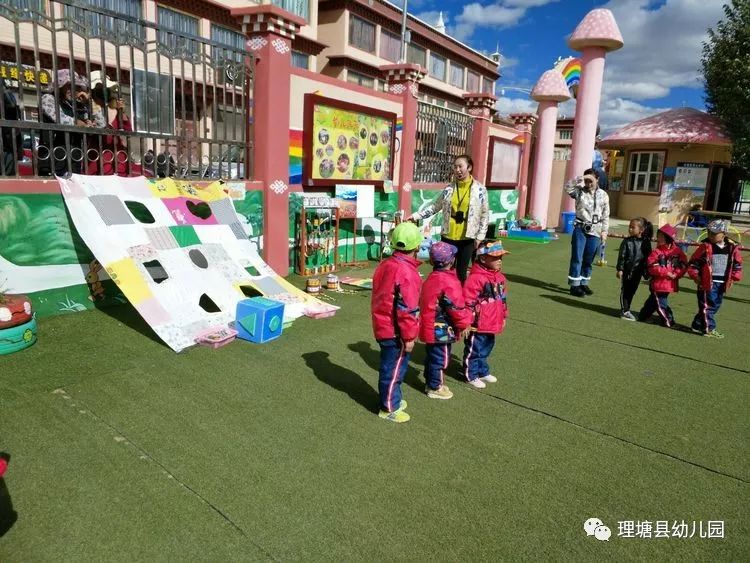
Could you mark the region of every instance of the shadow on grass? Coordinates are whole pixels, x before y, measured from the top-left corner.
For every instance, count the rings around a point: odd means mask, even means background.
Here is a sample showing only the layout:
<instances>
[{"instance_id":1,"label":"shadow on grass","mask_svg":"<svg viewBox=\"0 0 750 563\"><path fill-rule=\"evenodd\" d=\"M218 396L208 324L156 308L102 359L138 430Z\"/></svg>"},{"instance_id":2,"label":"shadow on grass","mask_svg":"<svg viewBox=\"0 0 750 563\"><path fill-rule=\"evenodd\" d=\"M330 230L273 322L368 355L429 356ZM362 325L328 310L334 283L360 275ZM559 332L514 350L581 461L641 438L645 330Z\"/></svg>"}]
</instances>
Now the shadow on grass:
<instances>
[{"instance_id":1,"label":"shadow on grass","mask_svg":"<svg viewBox=\"0 0 750 563\"><path fill-rule=\"evenodd\" d=\"M12 527L18 519L18 514L14 511L10 495L4 478L0 476L0 538L2 538ZM0 458L4 459L7 463L10 459L10 455L5 453L0 453Z\"/></svg>"},{"instance_id":2,"label":"shadow on grass","mask_svg":"<svg viewBox=\"0 0 750 563\"><path fill-rule=\"evenodd\" d=\"M570 298L554 295L550 295L540 294L541 297L569 306L586 309L605 315L619 317L620 315L620 309L616 307L611 307L587 301L586 298Z\"/></svg>"},{"instance_id":3,"label":"shadow on grass","mask_svg":"<svg viewBox=\"0 0 750 563\"><path fill-rule=\"evenodd\" d=\"M410 363L405 374L404 381L409 387L419 391L424 391L424 383L420 377L420 371L411 365L411 362L424 363L424 348L421 346L415 346L410 358ZM373 348L369 342L360 341L360 342L349 344L348 348L359 355L370 368L377 372L379 371L380 359L380 350Z\"/></svg>"},{"instance_id":4,"label":"shadow on grass","mask_svg":"<svg viewBox=\"0 0 750 563\"><path fill-rule=\"evenodd\" d=\"M545 281L516 274L505 273L505 276L510 282L542 289L552 292L568 294L569 290L568 286L562 286Z\"/></svg>"},{"instance_id":5,"label":"shadow on grass","mask_svg":"<svg viewBox=\"0 0 750 563\"><path fill-rule=\"evenodd\" d=\"M96 305L97 309L106 315L159 344L166 345L156 334L131 304L127 303L126 304L110 305L106 306L102 305Z\"/></svg>"},{"instance_id":6,"label":"shadow on grass","mask_svg":"<svg viewBox=\"0 0 750 563\"><path fill-rule=\"evenodd\" d=\"M317 379L335 389L344 393L367 410L373 413L377 413L379 409L379 399L377 391L370 386L360 375L331 361L327 352L320 351L301 354L308 367L312 369Z\"/></svg>"}]
</instances>

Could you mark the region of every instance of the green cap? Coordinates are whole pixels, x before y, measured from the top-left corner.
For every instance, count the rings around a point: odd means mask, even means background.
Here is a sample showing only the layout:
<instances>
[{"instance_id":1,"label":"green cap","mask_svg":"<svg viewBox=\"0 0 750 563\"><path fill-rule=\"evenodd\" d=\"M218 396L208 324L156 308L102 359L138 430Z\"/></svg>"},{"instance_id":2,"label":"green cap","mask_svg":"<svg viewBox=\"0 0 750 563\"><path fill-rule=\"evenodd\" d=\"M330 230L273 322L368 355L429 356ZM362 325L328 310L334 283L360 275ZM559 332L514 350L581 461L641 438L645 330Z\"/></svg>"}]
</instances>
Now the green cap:
<instances>
[{"instance_id":1,"label":"green cap","mask_svg":"<svg viewBox=\"0 0 750 563\"><path fill-rule=\"evenodd\" d=\"M411 251L417 248L424 238L419 228L414 223L408 222L403 222L396 226L391 235L391 246L394 250L407 251Z\"/></svg>"}]
</instances>

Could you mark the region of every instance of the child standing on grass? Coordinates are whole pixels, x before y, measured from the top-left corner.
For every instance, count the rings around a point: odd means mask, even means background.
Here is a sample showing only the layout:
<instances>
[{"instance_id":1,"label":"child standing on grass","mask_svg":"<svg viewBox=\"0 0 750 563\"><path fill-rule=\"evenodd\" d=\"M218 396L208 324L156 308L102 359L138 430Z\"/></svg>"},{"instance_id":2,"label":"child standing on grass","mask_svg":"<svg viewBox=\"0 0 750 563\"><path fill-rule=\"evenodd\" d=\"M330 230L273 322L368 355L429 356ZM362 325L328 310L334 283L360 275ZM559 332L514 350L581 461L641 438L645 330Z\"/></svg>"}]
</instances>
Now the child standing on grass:
<instances>
[{"instance_id":1,"label":"child standing on grass","mask_svg":"<svg viewBox=\"0 0 750 563\"><path fill-rule=\"evenodd\" d=\"M709 337L721 339L725 336L716 330L716 323L714 317L718 311L723 301L723 297L733 283L742 280L742 259L739 246L725 236L728 226L725 221L715 220L707 224L708 239L700 245L691 257L688 267L688 276L697 283L698 312L694 318L691 327L694 332Z\"/></svg>"},{"instance_id":2,"label":"child standing on grass","mask_svg":"<svg viewBox=\"0 0 750 563\"><path fill-rule=\"evenodd\" d=\"M425 369L426 393L429 398L448 400L454 395L444 383L444 371L448 365L451 354L451 345L471 325L472 313L465 307L462 287L456 271L452 269L458 249L447 242L436 242L430 248L430 261L434 269L423 284L420 296L420 340L426 344Z\"/></svg>"},{"instance_id":3,"label":"child standing on grass","mask_svg":"<svg viewBox=\"0 0 750 563\"><path fill-rule=\"evenodd\" d=\"M631 219L628 231L629 236L622 241L619 251L616 269L616 276L621 282L620 300L621 310L621 319L635 322L636 318L630 310L631 303L640 283L642 277L646 277L647 272L646 261L651 252L651 239L653 235L653 225L643 217Z\"/></svg>"},{"instance_id":4,"label":"child standing on grass","mask_svg":"<svg viewBox=\"0 0 750 563\"><path fill-rule=\"evenodd\" d=\"M464 297L466 304L473 312L473 321L471 330L465 341L463 361L463 372L467 382L476 388L485 388L487 382L493 383L498 379L489 373L489 366L487 360L495 344L495 335L502 333L507 315L506 293L507 289L507 280L501 272L503 255L507 254L500 241L482 241L477 248L477 260L472 267L464 287Z\"/></svg>"},{"instance_id":5,"label":"child standing on grass","mask_svg":"<svg viewBox=\"0 0 750 563\"><path fill-rule=\"evenodd\" d=\"M644 304L638 316L638 321L647 321L656 311L665 327L670 328L674 326L674 318L673 313L668 303L669 294L679 291L679 279L685 274L687 267L687 259L684 253L674 242L677 230L672 225L666 224L657 231L657 247L652 251L647 260L648 272L651 278L650 287L651 294Z\"/></svg>"},{"instance_id":6,"label":"child standing on grass","mask_svg":"<svg viewBox=\"0 0 750 563\"><path fill-rule=\"evenodd\" d=\"M399 423L407 422L411 417L405 412L406 402L402 400L401 385L419 329L419 298L421 279L417 269L419 265L416 254L423 237L418 227L414 223L406 222L398 225L391 234L392 255L380 263L374 272L371 308L374 335L380 347L379 387L380 405L379 417L389 421Z\"/></svg>"}]
</instances>

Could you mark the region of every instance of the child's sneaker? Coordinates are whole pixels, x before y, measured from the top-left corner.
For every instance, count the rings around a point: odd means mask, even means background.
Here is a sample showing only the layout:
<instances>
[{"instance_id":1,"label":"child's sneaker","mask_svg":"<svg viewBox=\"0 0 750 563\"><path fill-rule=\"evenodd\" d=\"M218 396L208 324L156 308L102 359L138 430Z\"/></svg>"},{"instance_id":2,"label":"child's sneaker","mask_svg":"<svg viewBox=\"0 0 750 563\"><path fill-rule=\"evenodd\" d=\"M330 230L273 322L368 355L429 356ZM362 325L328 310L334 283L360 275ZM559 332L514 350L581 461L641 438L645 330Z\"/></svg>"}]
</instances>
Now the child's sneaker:
<instances>
[{"instance_id":1,"label":"child's sneaker","mask_svg":"<svg viewBox=\"0 0 750 563\"><path fill-rule=\"evenodd\" d=\"M453 394L446 385L442 385L437 389L426 388L426 393L428 398L437 399L441 399L446 400L452 398Z\"/></svg>"},{"instance_id":2,"label":"child's sneaker","mask_svg":"<svg viewBox=\"0 0 750 563\"><path fill-rule=\"evenodd\" d=\"M724 338L724 334L719 332L715 329L705 333L706 338L707 337L719 339L723 339Z\"/></svg>"},{"instance_id":3,"label":"child's sneaker","mask_svg":"<svg viewBox=\"0 0 750 563\"><path fill-rule=\"evenodd\" d=\"M707 334L702 330L692 327L691 326L691 331L696 334L703 336L707 336Z\"/></svg>"},{"instance_id":4,"label":"child's sneaker","mask_svg":"<svg viewBox=\"0 0 750 563\"><path fill-rule=\"evenodd\" d=\"M493 375L489 374L488 375L481 377L479 378L486 383L495 383L499 380Z\"/></svg>"},{"instance_id":5,"label":"child's sneaker","mask_svg":"<svg viewBox=\"0 0 750 563\"><path fill-rule=\"evenodd\" d=\"M620 318L624 320L631 321L635 321L637 320L635 316L632 312L628 311L622 313Z\"/></svg>"},{"instance_id":6,"label":"child's sneaker","mask_svg":"<svg viewBox=\"0 0 750 563\"><path fill-rule=\"evenodd\" d=\"M380 410L378 416L383 419L393 422L398 423L402 423L406 422L410 420L410 415L403 410L398 410L391 412Z\"/></svg>"},{"instance_id":7,"label":"child's sneaker","mask_svg":"<svg viewBox=\"0 0 750 563\"><path fill-rule=\"evenodd\" d=\"M486 388L486 383L479 378L475 379L469 380L468 383L469 384L478 389L481 389Z\"/></svg>"}]
</instances>

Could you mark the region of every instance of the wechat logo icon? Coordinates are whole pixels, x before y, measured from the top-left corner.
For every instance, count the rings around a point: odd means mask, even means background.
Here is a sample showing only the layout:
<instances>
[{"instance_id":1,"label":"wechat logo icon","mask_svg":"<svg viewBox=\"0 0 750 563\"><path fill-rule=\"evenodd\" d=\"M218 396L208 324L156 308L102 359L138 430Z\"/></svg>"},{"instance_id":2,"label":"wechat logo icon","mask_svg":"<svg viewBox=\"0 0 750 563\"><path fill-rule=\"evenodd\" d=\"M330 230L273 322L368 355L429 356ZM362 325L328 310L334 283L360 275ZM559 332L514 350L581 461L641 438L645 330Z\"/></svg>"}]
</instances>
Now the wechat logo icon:
<instances>
[{"instance_id":1,"label":"wechat logo icon","mask_svg":"<svg viewBox=\"0 0 750 563\"><path fill-rule=\"evenodd\" d=\"M590 518L584 522L584 529L588 537L593 535L598 541L608 541L611 536L611 531L599 518Z\"/></svg>"}]
</instances>

